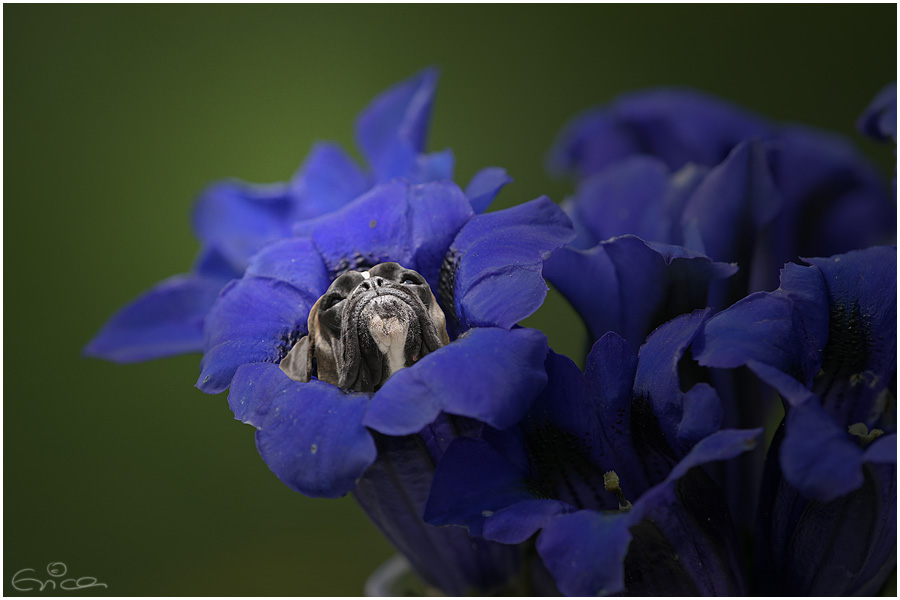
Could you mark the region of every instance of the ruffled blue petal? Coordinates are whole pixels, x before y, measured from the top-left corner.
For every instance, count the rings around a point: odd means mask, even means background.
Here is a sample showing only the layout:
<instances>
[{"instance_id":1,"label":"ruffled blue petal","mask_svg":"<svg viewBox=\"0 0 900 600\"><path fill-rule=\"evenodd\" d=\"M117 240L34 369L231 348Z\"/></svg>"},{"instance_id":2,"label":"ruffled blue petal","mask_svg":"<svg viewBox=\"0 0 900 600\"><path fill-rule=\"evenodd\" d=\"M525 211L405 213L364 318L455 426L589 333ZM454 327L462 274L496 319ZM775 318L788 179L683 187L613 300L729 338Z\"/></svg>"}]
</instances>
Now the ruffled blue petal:
<instances>
[{"instance_id":1,"label":"ruffled blue petal","mask_svg":"<svg viewBox=\"0 0 900 600\"><path fill-rule=\"evenodd\" d=\"M253 254L265 243L289 236L293 204L288 184L256 185L234 180L214 183L201 193L193 208L192 223L195 234L206 246L216 249L237 271L242 271Z\"/></svg>"},{"instance_id":2,"label":"ruffled blue petal","mask_svg":"<svg viewBox=\"0 0 900 600\"><path fill-rule=\"evenodd\" d=\"M303 220L317 217L339 209L367 190L371 186L368 178L351 157L338 144L328 143L316 143L301 167L291 180L289 190L293 204L292 220Z\"/></svg>"},{"instance_id":3,"label":"ruffled blue petal","mask_svg":"<svg viewBox=\"0 0 900 600\"><path fill-rule=\"evenodd\" d=\"M779 458L784 477L806 497L822 501L829 501L860 487L863 482L863 451L843 427L834 422L817 402L808 402L802 405L791 407L788 411L785 424L785 435Z\"/></svg>"},{"instance_id":4,"label":"ruffled blue petal","mask_svg":"<svg viewBox=\"0 0 900 600\"><path fill-rule=\"evenodd\" d=\"M437 289L440 268L451 242L462 227L473 215L469 201L455 184L446 181L415 185L402 181L377 186L342 209L315 220L297 224L295 235L311 237L322 256L332 277L349 270L371 267L383 262L396 262L423 275L433 290Z\"/></svg>"},{"instance_id":5,"label":"ruffled blue petal","mask_svg":"<svg viewBox=\"0 0 900 600\"><path fill-rule=\"evenodd\" d=\"M241 366L235 375L228 401L237 419L256 427L256 443L261 456L272 471L289 487L308 496L336 498L348 493L376 457L376 447L371 435L361 423L369 402L369 394L345 392L332 385L315 381L300 383L289 379L276 364L251 364Z\"/></svg>"},{"instance_id":6,"label":"ruffled blue petal","mask_svg":"<svg viewBox=\"0 0 900 600\"><path fill-rule=\"evenodd\" d=\"M897 84L894 82L886 86L880 91L866 108L857 123L857 128L863 133L874 139L884 141L897 141Z\"/></svg>"},{"instance_id":7,"label":"ruffled blue petal","mask_svg":"<svg viewBox=\"0 0 900 600\"><path fill-rule=\"evenodd\" d=\"M331 281L319 255L310 241L303 239L289 239L271 245L255 257L245 277L228 285L210 311L204 325L205 351L197 386L206 393L218 393L227 388L238 367L243 364L258 362L279 362L298 339L307 333L307 321L311 307L327 289Z\"/></svg>"},{"instance_id":8,"label":"ruffled blue petal","mask_svg":"<svg viewBox=\"0 0 900 600\"><path fill-rule=\"evenodd\" d=\"M465 194L469 199L475 213L480 214L487 210L493 200L503 187L508 184L514 182L504 169L497 167L487 167L476 173L465 188Z\"/></svg>"},{"instance_id":9,"label":"ruffled blue petal","mask_svg":"<svg viewBox=\"0 0 900 600\"><path fill-rule=\"evenodd\" d=\"M450 288L457 317L463 328L496 326L509 328L530 315L541 305L548 289L542 275L544 260L575 236L568 218L549 198L543 197L506 210L476 216L464 226L450 248L449 264L444 267L443 279L454 282L444 286Z\"/></svg>"},{"instance_id":10,"label":"ruffled blue petal","mask_svg":"<svg viewBox=\"0 0 900 600\"><path fill-rule=\"evenodd\" d=\"M622 96L606 108L595 109L577 117L562 132L551 150L549 167L558 172L574 172L583 178L627 156L640 153L659 157L674 171L691 162L711 166L720 162L735 145L746 139L769 136L771 127L761 119L713 97L686 89L657 89Z\"/></svg>"},{"instance_id":11,"label":"ruffled blue petal","mask_svg":"<svg viewBox=\"0 0 900 600\"><path fill-rule=\"evenodd\" d=\"M683 457L696 440L704 437L717 430L721 423L722 409L714 390L700 383L686 393L682 393L679 378L679 364L685 352L704 323L709 317L710 311L704 310L680 316L668 322L653 332L640 349L633 393L652 411L652 417L645 415L646 419L654 419L662 436L675 457ZM657 453L649 450L641 454L649 457ZM705 416L696 413L702 410L709 411Z\"/></svg>"},{"instance_id":12,"label":"ruffled blue petal","mask_svg":"<svg viewBox=\"0 0 900 600\"><path fill-rule=\"evenodd\" d=\"M433 421L441 411L477 419L498 429L504 429L516 423L528 409L535 397L546 384L547 376L543 366L548 346L545 336L537 330L525 329L506 330L497 328L480 328L471 330L449 345L427 355L414 365L393 374L375 395L364 423L375 430L390 435L405 435L417 432Z\"/></svg>"},{"instance_id":13,"label":"ruffled blue petal","mask_svg":"<svg viewBox=\"0 0 900 600\"><path fill-rule=\"evenodd\" d=\"M712 261L704 256L678 247L647 243L634 236L624 236L603 242L586 252L565 247L554 254L545 265L546 278L569 300L585 321L592 339L598 339L608 331L613 331L624 337L636 351L650 332L667 320L708 305L709 286L714 281L728 277L737 271L735 266Z\"/></svg>"},{"instance_id":14,"label":"ruffled blue petal","mask_svg":"<svg viewBox=\"0 0 900 600\"><path fill-rule=\"evenodd\" d=\"M701 365L709 367L732 368L754 361L774 366L809 386L821 365L822 353L828 338L828 306L825 287L821 273L812 268L789 264L782 270L782 286L774 292L752 294L711 318L697 337L692 349L694 357Z\"/></svg>"},{"instance_id":15,"label":"ruffled blue petal","mask_svg":"<svg viewBox=\"0 0 900 600\"><path fill-rule=\"evenodd\" d=\"M424 149L438 76L437 70L426 69L413 77L392 87L375 98L358 117L356 124L356 135L357 143L374 171L378 182L385 182L408 173L416 158Z\"/></svg>"},{"instance_id":16,"label":"ruffled blue petal","mask_svg":"<svg viewBox=\"0 0 900 600\"><path fill-rule=\"evenodd\" d=\"M203 321L226 281L216 277L206 277L194 275L177 275L159 283L115 313L82 351L86 355L122 363L136 362L193 352L200 352L203 348Z\"/></svg>"}]
</instances>

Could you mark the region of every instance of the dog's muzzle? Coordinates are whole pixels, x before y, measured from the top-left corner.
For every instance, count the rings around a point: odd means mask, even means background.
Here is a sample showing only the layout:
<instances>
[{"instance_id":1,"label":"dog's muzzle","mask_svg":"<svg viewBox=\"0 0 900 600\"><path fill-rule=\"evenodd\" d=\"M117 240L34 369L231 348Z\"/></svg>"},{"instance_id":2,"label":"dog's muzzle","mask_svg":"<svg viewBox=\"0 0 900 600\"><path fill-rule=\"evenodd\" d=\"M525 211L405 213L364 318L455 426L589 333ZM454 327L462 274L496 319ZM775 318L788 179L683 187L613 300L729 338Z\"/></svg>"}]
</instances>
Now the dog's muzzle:
<instances>
[{"instance_id":1,"label":"dog's muzzle","mask_svg":"<svg viewBox=\"0 0 900 600\"><path fill-rule=\"evenodd\" d=\"M382 263L365 272L351 271L339 276L312 308L308 319L309 335L298 341L280 363L281 369L294 380L307 381L312 377L354 391L374 392L397 370L410 366L427 354L449 343L444 315L428 285L420 274L394 263Z\"/></svg>"}]
</instances>

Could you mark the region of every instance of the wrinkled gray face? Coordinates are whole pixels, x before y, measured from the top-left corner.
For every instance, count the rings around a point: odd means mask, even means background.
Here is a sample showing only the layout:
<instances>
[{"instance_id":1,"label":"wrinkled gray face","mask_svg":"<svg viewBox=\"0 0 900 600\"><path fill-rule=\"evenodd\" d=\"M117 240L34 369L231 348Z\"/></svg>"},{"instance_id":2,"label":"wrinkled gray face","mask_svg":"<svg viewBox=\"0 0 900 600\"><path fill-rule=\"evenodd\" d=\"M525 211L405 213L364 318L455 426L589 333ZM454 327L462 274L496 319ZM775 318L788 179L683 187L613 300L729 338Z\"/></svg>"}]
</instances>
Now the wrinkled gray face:
<instances>
[{"instance_id":1,"label":"wrinkled gray face","mask_svg":"<svg viewBox=\"0 0 900 600\"><path fill-rule=\"evenodd\" d=\"M365 272L352 271L339 276L314 306L309 317L309 335L298 342L281 362L281 368L291 379L307 382L315 369L318 379L350 390L369 392L376 391L391 374L414 363L425 355L449 343L444 315L424 278L415 271L404 268L396 263L382 263Z\"/></svg>"}]
</instances>

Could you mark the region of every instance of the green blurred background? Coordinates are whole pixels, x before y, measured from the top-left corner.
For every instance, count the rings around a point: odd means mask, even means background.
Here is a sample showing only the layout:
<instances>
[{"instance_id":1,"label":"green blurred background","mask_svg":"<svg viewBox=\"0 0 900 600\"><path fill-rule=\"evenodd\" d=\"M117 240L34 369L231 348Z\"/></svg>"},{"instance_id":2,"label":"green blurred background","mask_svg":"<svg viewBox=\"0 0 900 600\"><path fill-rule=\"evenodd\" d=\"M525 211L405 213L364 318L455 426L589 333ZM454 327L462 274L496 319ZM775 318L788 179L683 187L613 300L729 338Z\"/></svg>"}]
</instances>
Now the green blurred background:
<instances>
[{"instance_id":1,"label":"green blurred background","mask_svg":"<svg viewBox=\"0 0 900 600\"><path fill-rule=\"evenodd\" d=\"M570 184L549 179L543 169L544 154L558 129L576 112L632 89L669 84L696 86L776 119L809 123L848 134L891 175L894 152L856 136L853 122L876 91L896 77L896 6L649 6L489 6L114 6L4 5L4 215L5 219L4 592L14 572L62 560L72 576L93 576L109 586L89 591L121 595L359 595L368 574L393 553L349 498L336 501L306 499L278 482L257 455L251 428L234 421L223 396L209 397L194 388L199 356L186 356L125 367L79 357L80 349L114 310L156 281L188 269L197 246L187 222L192 199L207 182L230 176L261 182L289 179L315 140L332 139L353 149L353 119L376 93L430 64L442 70L429 148L455 150L458 181L465 183L481 166L504 165L517 181L500 195L502 207L546 194L561 201ZM583 341L579 322L553 293L546 306L527 323L546 329L554 349L578 356Z\"/></svg>"}]
</instances>

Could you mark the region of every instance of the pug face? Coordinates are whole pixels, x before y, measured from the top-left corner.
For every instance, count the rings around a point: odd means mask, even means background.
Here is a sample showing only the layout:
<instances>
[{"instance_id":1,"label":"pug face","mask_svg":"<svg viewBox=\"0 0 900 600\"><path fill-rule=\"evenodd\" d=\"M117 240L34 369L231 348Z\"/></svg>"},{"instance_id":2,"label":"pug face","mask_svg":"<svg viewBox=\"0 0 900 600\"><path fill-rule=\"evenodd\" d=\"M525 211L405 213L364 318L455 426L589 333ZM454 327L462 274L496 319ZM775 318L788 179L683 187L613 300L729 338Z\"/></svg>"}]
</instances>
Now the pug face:
<instances>
[{"instance_id":1,"label":"pug face","mask_svg":"<svg viewBox=\"0 0 900 600\"><path fill-rule=\"evenodd\" d=\"M415 271L404 268L396 263L382 263L365 272L351 271L339 276L312 308L308 322L309 335L297 342L279 366L291 379L308 382L315 369L318 379L352 391L376 392L390 375L402 368L410 366L425 355L449 343L444 315L424 278Z\"/></svg>"}]
</instances>

